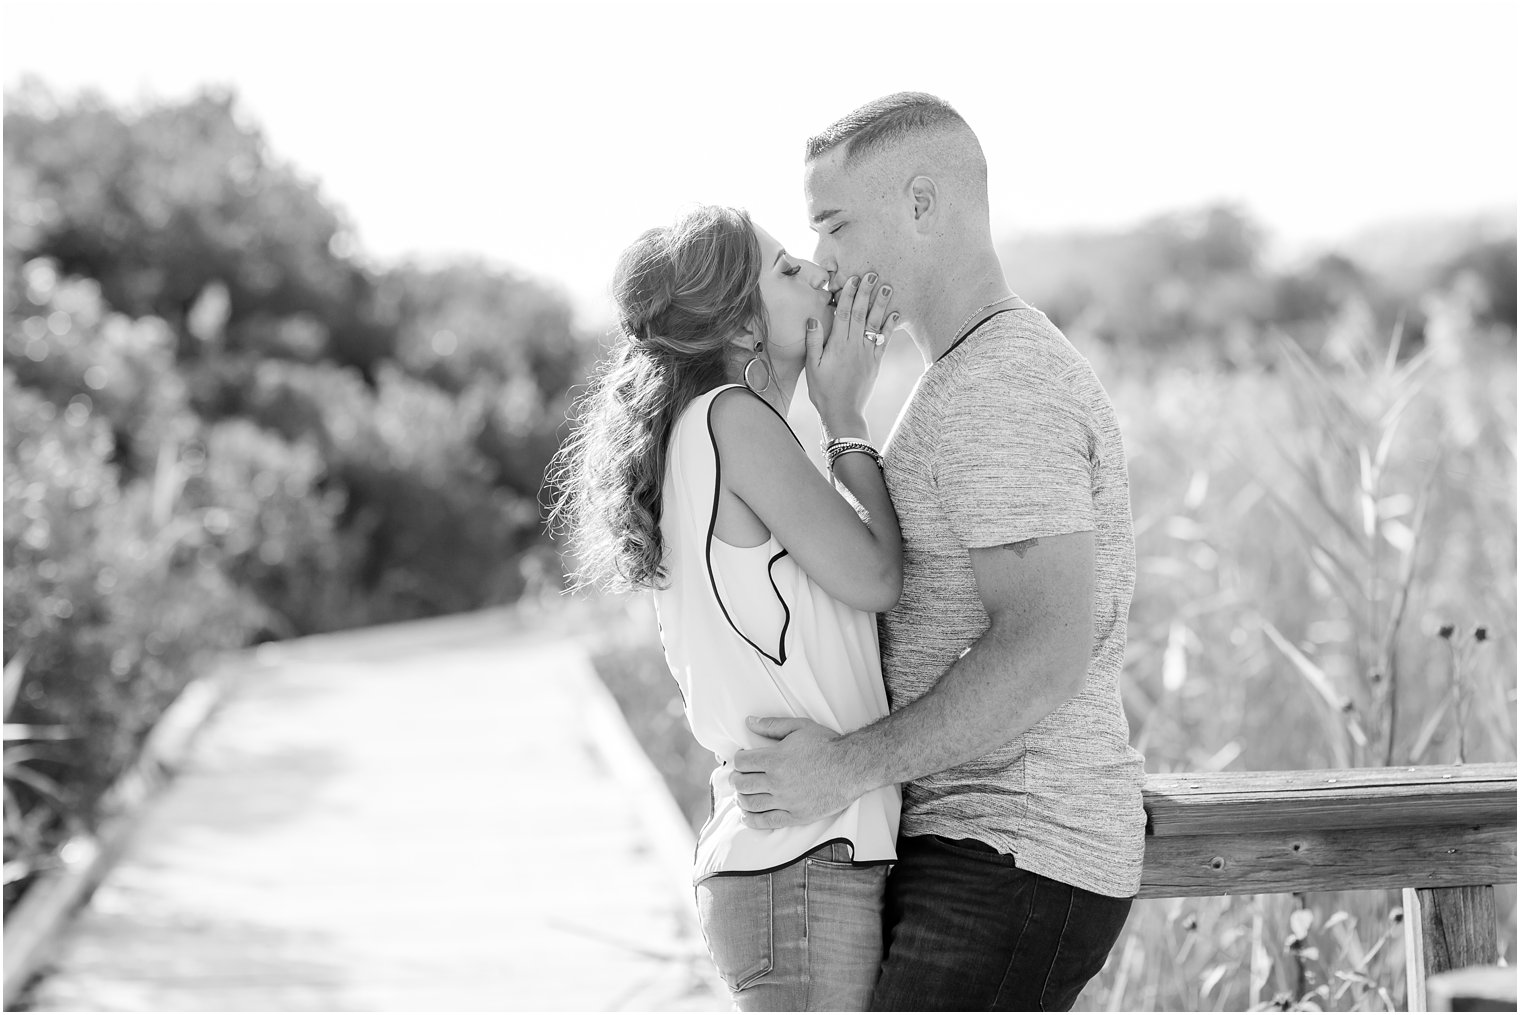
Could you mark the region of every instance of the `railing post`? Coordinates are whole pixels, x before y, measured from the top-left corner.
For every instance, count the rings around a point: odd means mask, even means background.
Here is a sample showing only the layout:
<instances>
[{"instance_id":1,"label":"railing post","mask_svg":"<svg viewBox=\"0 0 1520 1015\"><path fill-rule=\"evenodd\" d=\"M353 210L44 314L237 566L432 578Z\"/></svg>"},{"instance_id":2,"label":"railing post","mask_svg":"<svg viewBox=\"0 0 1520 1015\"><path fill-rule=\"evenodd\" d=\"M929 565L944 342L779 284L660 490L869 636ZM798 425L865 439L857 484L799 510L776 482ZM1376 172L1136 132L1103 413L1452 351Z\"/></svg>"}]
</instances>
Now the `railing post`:
<instances>
[{"instance_id":1,"label":"railing post","mask_svg":"<svg viewBox=\"0 0 1520 1015\"><path fill-rule=\"evenodd\" d=\"M1403 898L1407 975L1407 1011L1427 1012L1426 976L1468 966L1492 964L1498 960L1495 890L1491 885L1448 888L1404 888Z\"/></svg>"}]
</instances>

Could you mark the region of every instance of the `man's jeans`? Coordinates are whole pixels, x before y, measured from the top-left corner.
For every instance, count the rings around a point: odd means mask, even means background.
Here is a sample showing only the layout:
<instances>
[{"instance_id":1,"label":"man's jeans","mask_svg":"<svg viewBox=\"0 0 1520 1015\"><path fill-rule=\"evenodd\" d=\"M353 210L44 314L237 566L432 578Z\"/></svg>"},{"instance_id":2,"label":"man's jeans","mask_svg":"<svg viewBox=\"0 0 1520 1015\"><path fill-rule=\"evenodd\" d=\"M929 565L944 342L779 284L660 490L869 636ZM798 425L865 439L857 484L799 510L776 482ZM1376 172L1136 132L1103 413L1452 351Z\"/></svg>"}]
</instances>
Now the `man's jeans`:
<instances>
[{"instance_id":1,"label":"man's jeans","mask_svg":"<svg viewBox=\"0 0 1520 1015\"><path fill-rule=\"evenodd\" d=\"M899 860L889 879L886 910L887 954L871 1007L879 1011L976 1010L1046 1011L1071 1009L1085 983L1100 970L1124 923L1133 900L1097 895L1015 867L1015 859L974 840L921 836L899 839Z\"/></svg>"},{"instance_id":2,"label":"man's jeans","mask_svg":"<svg viewBox=\"0 0 1520 1015\"><path fill-rule=\"evenodd\" d=\"M824 846L791 865L767 874L710 876L696 886L699 917L710 954L739 1011L864 1011L867 1007L880 969L882 950L882 912L887 866L856 866L849 862L851 847L838 843Z\"/></svg>"}]
</instances>

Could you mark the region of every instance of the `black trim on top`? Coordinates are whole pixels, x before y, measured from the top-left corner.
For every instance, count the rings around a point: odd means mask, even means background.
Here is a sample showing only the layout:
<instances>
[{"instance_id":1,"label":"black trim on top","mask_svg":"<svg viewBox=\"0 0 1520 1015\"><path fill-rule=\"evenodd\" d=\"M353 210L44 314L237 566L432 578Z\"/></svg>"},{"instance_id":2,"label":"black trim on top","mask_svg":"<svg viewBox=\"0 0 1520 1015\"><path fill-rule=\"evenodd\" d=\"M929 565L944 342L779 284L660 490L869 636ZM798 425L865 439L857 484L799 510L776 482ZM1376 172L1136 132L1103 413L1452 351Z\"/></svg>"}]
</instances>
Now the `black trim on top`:
<instances>
[{"instance_id":1,"label":"black trim on top","mask_svg":"<svg viewBox=\"0 0 1520 1015\"><path fill-rule=\"evenodd\" d=\"M730 627L749 645L767 659L779 666L785 665L787 656L785 642L791 619L790 608L776 585L772 570L774 564L789 553L785 548L768 560L767 575L778 601L783 607L784 619L778 642L778 656L768 653L746 635L734 622L718 589L711 561L711 547L714 537L722 485L721 481L722 461L712 422L712 411L718 396L714 395L709 404L706 422L714 457L715 475L712 509L704 549L704 559L714 597ZM747 392L772 410L797 440L785 419L774 407L745 386L739 385L727 385Z\"/></svg>"},{"instance_id":2,"label":"black trim on top","mask_svg":"<svg viewBox=\"0 0 1520 1015\"><path fill-rule=\"evenodd\" d=\"M744 384L730 383L721 386L716 390L720 391L732 388L743 391L752 396L773 413L783 424L788 432L806 453L805 447L792 429L785 416L761 396ZM710 425L711 402L709 408L709 423Z\"/></svg>"},{"instance_id":3,"label":"black trim on top","mask_svg":"<svg viewBox=\"0 0 1520 1015\"><path fill-rule=\"evenodd\" d=\"M850 845L853 853L855 847L853 841L846 837L836 837L817 844L790 860L768 868L752 870L732 870L714 871L700 879L704 881L710 878L723 877L755 876L772 873L781 870L809 857L812 853L826 846L841 843ZM853 860L849 861L851 866L863 868L896 864L896 859L859 861Z\"/></svg>"}]
</instances>

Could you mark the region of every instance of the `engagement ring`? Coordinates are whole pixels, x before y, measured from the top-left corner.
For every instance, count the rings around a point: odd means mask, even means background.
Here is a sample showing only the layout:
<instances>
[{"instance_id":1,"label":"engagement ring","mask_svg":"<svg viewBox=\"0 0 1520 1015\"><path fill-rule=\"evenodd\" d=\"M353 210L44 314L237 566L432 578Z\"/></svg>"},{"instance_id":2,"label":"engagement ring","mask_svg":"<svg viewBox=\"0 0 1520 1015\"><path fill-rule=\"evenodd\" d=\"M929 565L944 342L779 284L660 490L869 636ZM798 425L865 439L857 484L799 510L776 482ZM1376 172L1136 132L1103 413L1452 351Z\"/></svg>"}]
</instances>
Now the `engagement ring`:
<instances>
[{"instance_id":1,"label":"engagement ring","mask_svg":"<svg viewBox=\"0 0 1520 1015\"><path fill-rule=\"evenodd\" d=\"M864 337L875 345L880 346L886 341L886 336L882 333L866 330L864 333Z\"/></svg>"}]
</instances>

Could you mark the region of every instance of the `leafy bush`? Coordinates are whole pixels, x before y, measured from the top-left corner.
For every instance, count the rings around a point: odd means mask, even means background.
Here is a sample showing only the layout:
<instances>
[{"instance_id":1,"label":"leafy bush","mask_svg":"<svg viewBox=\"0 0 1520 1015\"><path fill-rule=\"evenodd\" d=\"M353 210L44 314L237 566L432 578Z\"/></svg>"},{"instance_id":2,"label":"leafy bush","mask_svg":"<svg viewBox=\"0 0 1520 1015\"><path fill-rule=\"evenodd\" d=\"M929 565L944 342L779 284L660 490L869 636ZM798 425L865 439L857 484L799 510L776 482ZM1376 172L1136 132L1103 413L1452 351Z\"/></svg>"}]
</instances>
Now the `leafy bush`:
<instances>
[{"instance_id":1,"label":"leafy bush","mask_svg":"<svg viewBox=\"0 0 1520 1015\"><path fill-rule=\"evenodd\" d=\"M476 445L489 406L477 395L456 401L445 392L389 366L378 369L377 386L373 391L356 371L327 364L310 365L266 360L256 366L239 410L288 438L309 440L325 464L326 486L342 495L338 521L354 570L354 579L366 594L365 623L455 611L513 598L525 584L513 562L538 539L538 508L534 502L501 486L498 465L481 455Z\"/></svg>"},{"instance_id":2,"label":"leafy bush","mask_svg":"<svg viewBox=\"0 0 1520 1015\"><path fill-rule=\"evenodd\" d=\"M193 671L192 664L204 651L241 644L255 617L249 601L228 580L206 548L199 520L175 511L172 496L161 482L143 479L118 487L108 427L77 400L63 410L16 384L8 371L5 377L4 652L18 682L6 724L61 730L63 737L34 748L29 768L64 789L48 801L34 781L7 775L7 893L41 861L21 847L52 843L70 823L87 819L98 796L134 754L142 737ZM54 816L36 824L39 840L27 844L12 836L11 812L20 820L41 806Z\"/></svg>"},{"instance_id":3,"label":"leafy bush","mask_svg":"<svg viewBox=\"0 0 1520 1015\"><path fill-rule=\"evenodd\" d=\"M495 481L523 497L537 499L544 469L560 441L571 387L582 379L587 345L571 328L568 306L538 284L470 261L428 269L406 264L383 275L377 297L397 326L397 359L406 371L447 391L480 416L475 441L476 449L495 467Z\"/></svg>"},{"instance_id":4,"label":"leafy bush","mask_svg":"<svg viewBox=\"0 0 1520 1015\"><path fill-rule=\"evenodd\" d=\"M512 598L523 587L520 575L509 565L525 547L538 540L538 505L496 486L496 468L475 450L481 406L456 403L441 391L392 368L384 368L366 415L333 401L326 431L333 442L328 461L349 490L349 517L354 528L367 536L364 580L371 590L375 620L455 611Z\"/></svg>"},{"instance_id":5,"label":"leafy bush","mask_svg":"<svg viewBox=\"0 0 1520 1015\"><path fill-rule=\"evenodd\" d=\"M6 395L5 644L8 724L36 737L7 750L7 900L70 822L89 822L92 799L122 770L146 730L212 647L481 607L560 580L539 522L538 488L584 348L561 296L529 280L470 261L433 268L376 269L361 259L342 215L312 182L275 158L230 94L213 90L186 101L124 112L89 94L64 103L34 82L7 97L5 120L4 268Z\"/></svg>"},{"instance_id":6,"label":"leafy bush","mask_svg":"<svg viewBox=\"0 0 1520 1015\"><path fill-rule=\"evenodd\" d=\"M101 297L99 284L88 279L62 277L51 259L35 258L20 268L24 286L7 313L4 334L5 362L20 384L36 390L57 405L77 404L109 425L112 440L111 457L129 478L152 474L161 445L183 439L196 425L188 410L185 386L173 369L174 336L158 318L132 319L110 310Z\"/></svg>"},{"instance_id":7,"label":"leafy bush","mask_svg":"<svg viewBox=\"0 0 1520 1015\"><path fill-rule=\"evenodd\" d=\"M365 617L365 608L354 586L356 557L336 528L344 499L341 489L324 488L326 466L309 437L293 444L247 420L233 419L211 424L204 442L193 441L182 450L176 465L183 477L182 499L187 509L196 513L222 569L236 586L254 595L262 608L264 636L286 637L345 627Z\"/></svg>"},{"instance_id":8,"label":"leafy bush","mask_svg":"<svg viewBox=\"0 0 1520 1015\"><path fill-rule=\"evenodd\" d=\"M108 304L131 317L157 316L175 327L178 359L193 359L217 349L221 334L189 327L188 314L209 286L226 290L230 324L258 315L311 314L325 329L327 352L363 369L389 353L384 335L367 326L368 274L338 253L352 244L346 224L313 183L273 157L260 131L242 114L232 93L211 89L185 102L153 106L130 115L89 94L61 105L40 85L9 94L5 125L8 240L29 257L43 253L56 259L62 273L96 279Z\"/></svg>"}]
</instances>

